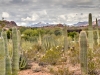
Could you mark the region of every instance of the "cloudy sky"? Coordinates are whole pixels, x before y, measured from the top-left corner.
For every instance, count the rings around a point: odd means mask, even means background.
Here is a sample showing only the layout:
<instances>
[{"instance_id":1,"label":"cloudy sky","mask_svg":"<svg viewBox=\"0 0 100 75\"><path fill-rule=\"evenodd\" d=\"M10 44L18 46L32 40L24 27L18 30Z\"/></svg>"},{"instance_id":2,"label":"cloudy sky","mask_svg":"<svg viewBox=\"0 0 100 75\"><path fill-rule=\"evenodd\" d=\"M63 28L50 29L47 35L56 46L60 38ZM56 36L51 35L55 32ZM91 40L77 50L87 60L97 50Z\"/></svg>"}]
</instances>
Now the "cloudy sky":
<instances>
[{"instance_id":1,"label":"cloudy sky","mask_svg":"<svg viewBox=\"0 0 100 75\"><path fill-rule=\"evenodd\" d=\"M1 20L3 16L4 17L6 21L7 20L11 21L11 20L15 21L18 25L29 25L40 22L51 23L62 23L71 24L76 23L80 21L87 21L88 19L88 14L91 13L92 13L93 19L94 21L96 17L97 18L100 19L100 0L0 0L0 18Z\"/></svg>"}]
</instances>

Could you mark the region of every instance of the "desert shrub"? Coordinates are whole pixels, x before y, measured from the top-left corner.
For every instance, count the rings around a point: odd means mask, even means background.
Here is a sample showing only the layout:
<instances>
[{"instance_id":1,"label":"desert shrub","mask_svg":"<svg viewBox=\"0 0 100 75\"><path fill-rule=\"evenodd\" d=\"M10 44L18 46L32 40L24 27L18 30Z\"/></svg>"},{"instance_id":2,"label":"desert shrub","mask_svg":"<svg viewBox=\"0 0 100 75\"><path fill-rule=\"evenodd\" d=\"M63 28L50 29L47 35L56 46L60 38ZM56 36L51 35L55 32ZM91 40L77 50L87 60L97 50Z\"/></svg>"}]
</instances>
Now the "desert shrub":
<instances>
[{"instance_id":1,"label":"desert shrub","mask_svg":"<svg viewBox=\"0 0 100 75\"><path fill-rule=\"evenodd\" d=\"M31 49L28 49L26 54L28 59L30 59L35 60L35 61L39 59L38 55L39 56L42 54L38 54L42 52L40 51L43 51L40 45L36 44L34 44L34 45L29 48Z\"/></svg>"},{"instance_id":2,"label":"desert shrub","mask_svg":"<svg viewBox=\"0 0 100 75\"><path fill-rule=\"evenodd\" d=\"M91 75L96 75L94 73L96 69L96 65L94 60L95 56L94 58L94 53L92 49L89 49L88 52L88 73Z\"/></svg>"},{"instance_id":3,"label":"desert shrub","mask_svg":"<svg viewBox=\"0 0 100 75\"><path fill-rule=\"evenodd\" d=\"M71 42L70 43L70 47L69 45L70 48L68 52L67 52L69 63L70 61L70 64L74 65L79 63L79 44L77 42L73 41Z\"/></svg>"},{"instance_id":4,"label":"desert shrub","mask_svg":"<svg viewBox=\"0 0 100 75\"><path fill-rule=\"evenodd\" d=\"M100 48L97 48L95 51L95 61L94 59L96 66L97 67L95 68L100 69L100 64L99 66L100 62Z\"/></svg>"},{"instance_id":5,"label":"desert shrub","mask_svg":"<svg viewBox=\"0 0 100 75\"><path fill-rule=\"evenodd\" d=\"M45 50L49 50L51 48L56 46L56 42L53 36L51 35L47 35L43 36L42 42L42 46L44 49Z\"/></svg>"},{"instance_id":6,"label":"desert shrub","mask_svg":"<svg viewBox=\"0 0 100 75\"><path fill-rule=\"evenodd\" d=\"M58 47L54 47L49 50L47 50L45 55L41 58L41 62L47 63L48 64L55 65L61 57L61 47L57 46Z\"/></svg>"},{"instance_id":7,"label":"desert shrub","mask_svg":"<svg viewBox=\"0 0 100 75\"><path fill-rule=\"evenodd\" d=\"M7 38L10 39L11 39L11 31L9 29L7 32Z\"/></svg>"},{"instance_id":8,"label":"desert shrub","mask_svg":"<svg viewBox=\"0 0 100 75\"><path fill-rule=\"evenodd\" d=\"M58 29L54 31L54 33L56 36L61 35L62 35L62 33L60 29L58 31Z\"/></svg>"},{"instance_id":9,"label":"desert shrub","mask_svg":"<svg viewBox=\"0 0 100 75\"><path fill-rule=\"evenodd\" d=\"M23 32L23 37L22 38L29 41L32 41L36 40L36 36L40 35L39 34L39 32L37 30L27 29Z\"/></svg>"},{"instance_id":10,"label":"desert shrub","mask_svg":"<svg viewBox=\"0 0 100 75\"><path fill-rule=\"evenodd\" d=\"M78 33L76 32L69 32L68 35L69 36L73 39L74 39L74 36Z\"/></svg>"}]
</instances>

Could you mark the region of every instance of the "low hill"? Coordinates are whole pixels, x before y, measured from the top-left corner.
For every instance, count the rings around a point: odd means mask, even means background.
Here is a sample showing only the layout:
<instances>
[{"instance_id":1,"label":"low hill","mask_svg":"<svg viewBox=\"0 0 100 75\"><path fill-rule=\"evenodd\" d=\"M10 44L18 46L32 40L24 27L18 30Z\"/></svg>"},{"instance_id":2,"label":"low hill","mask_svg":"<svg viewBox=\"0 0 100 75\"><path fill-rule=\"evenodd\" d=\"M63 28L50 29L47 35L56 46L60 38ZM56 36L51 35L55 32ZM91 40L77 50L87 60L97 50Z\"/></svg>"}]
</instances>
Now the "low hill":
<instances>
[{"instance_id":1,"label":"low hill","mask_svg":"<svg viewBox=\"0 0 100 75\"><path fill-rule=\"evenodd\" d=\"M16 26L18 25L13 21L1 20L0 21L0 27L10 28Z\"/></svg>"}]
</instances>

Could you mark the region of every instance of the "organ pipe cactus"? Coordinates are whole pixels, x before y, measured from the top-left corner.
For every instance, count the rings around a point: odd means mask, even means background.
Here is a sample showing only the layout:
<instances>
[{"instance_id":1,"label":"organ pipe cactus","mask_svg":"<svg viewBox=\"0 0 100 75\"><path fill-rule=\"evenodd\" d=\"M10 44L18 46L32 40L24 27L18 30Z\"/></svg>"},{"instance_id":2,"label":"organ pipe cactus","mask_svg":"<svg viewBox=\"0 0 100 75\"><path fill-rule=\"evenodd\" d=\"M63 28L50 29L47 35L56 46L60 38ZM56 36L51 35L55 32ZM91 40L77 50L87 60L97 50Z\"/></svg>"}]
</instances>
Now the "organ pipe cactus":
<instances>
[{"instance_id":1,"label":"organ pipe cactus","mask_svg":"<svg viewBox=\"0 0 100 75\"><path fill-rule=\"evenodd\" d=\"M12 73L11 68L11 60L9 56L9 54L7 42L7 33L4 31L2 31L1 35L4 39L5 49L5 56L6 62L5 60L6 64L6 75L11 75L11 71Z\"/></svg>"},{"instance_id":2,"label":"organ pipe cactus","mask_svg":"<svg viewBox=\"0 0 100 75\"><path fill-rule=\"evenodd\" d=\"M18 33L17 28L13 27L15 28L12 28L12 38L13 46L13 50L12 63L12 75L18 75L19 67L19 52L18 45L19 47L18 42Z\"/></svg>"},{"instance_id":3,"label":"organ pipe cactus","mask_svg":"<svg viewBox=\"0 0 100 75\"><path fill-rule=\"evenodd\" d=\"M89 13L89 19L88 32L88 38L89 48L93 49L93 42L94 44L93 37L93 33L92 20L92 15L93 14Z\"/></svg>"},{"instance_id":4,"label":"organ pipe cactus","mask_svg":"<svg viewBox=\"0 0 100 75\"><path fill-rule=\"evenodd\" d=\"M87 56L87 39L86 32L85 31L81 31L79 38L79 42L80 50L80 59L81 67L81 71L82 75L87 75L88 69Z\"/></svg>"},{"instance_id":5,"label":"organ pipe cactus","mask_svg":"<svg viewBox=\"0 0 100 75\"><path fill-rule=\"evenodd\" d=\"M5 70L6 64L5 66L6 62L5 64L6 59L5 52L5 47L4 40L1 36L0 38L0 75L5 75L6 73L5 74L6 68Z\"/></svg>"}]
</instances>

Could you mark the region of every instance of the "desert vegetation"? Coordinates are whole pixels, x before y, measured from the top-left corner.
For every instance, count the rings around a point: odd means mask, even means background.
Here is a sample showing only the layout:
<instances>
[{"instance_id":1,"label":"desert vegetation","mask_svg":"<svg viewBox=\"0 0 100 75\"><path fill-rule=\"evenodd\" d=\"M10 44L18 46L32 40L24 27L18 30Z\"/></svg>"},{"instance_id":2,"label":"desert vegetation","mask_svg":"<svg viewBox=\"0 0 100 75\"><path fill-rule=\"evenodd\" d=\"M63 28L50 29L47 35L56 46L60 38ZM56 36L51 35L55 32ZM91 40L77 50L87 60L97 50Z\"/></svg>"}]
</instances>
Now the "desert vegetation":
<instances>
[{"instance_id":1,"label":"desert vegetation","mask_svg":"<svg viewBox=\"0 0 100 75\"><path fill-rule=\"evenodd\" d=\"M45 74L37 74L40 75L100 75L100 58L99 60L100 54L100 31L98 27L98 22L96 18L96 23L95 27L93 27L92 22L92 15L93 14L89 13L88 21L88 25L86 29L82 28L80 29L83 31L78 32L74 31L70 32L68 32L68 26L49 28L42 27L40 28L33 28L19 27L21 28L14 27L8 30L3 29L3 26L1 30L0 45L0 75L24 75L23 71L31 70L31 74L28 71L27 75L36 75L34 74L41 72ZM78 28L73 27L74 30Z\"/></svg>"}]
</instances>

